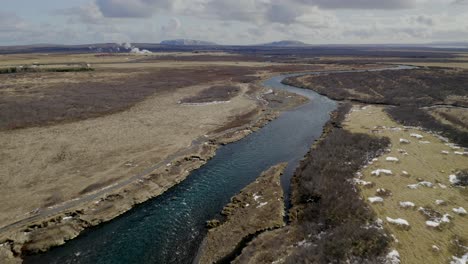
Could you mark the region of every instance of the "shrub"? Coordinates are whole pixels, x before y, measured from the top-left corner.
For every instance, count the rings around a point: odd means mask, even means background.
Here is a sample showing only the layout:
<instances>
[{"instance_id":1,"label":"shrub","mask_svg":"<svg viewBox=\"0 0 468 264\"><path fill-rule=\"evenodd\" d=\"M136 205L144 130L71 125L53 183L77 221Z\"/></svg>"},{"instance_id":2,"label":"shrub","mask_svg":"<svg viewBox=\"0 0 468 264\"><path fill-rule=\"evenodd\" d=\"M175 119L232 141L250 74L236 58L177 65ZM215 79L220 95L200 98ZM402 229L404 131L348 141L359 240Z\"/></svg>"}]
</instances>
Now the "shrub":
<instances>
[{"instance_id":1,"label":"shrub","mask_svg":"<svg viewBox=\"0 0 468 264\"><path fill-rule=\"evenodd\" d=\"M337 111L327 126L329 130L326 136L316 144L297 170L294 179L293 185L295 192L293 196L293 203L295 207L291 212L298 212L296 223L306 238L316 247L300 248L288 258L288 263L338 263L353 259L360 259L360 263L365 263L384 254L389 243L388 238L382 230L375 228L362 228L375 219L374 214L360 196L351 181L355 174L363 165L382 152L390 142L388 138L378 138L363 134L354 134L342 129L340 125L349 109L349 105L345 104Z\"/></svg>"}]
</instances>

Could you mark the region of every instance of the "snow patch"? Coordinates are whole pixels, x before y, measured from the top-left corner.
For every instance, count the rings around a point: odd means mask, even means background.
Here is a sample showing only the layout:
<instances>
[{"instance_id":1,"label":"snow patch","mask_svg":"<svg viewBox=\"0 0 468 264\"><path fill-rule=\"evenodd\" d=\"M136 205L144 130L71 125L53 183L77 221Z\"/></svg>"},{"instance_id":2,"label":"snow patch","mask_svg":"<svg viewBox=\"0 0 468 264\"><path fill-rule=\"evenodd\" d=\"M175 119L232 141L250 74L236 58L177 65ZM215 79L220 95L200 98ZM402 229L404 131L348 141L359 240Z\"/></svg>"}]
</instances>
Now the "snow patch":
<instances>
[{"instance_id":1,"label":"snow patch","mask_svg":"<svg viewBox=\"0 0 468 264\"><path fill-rule=\"evenodd\" d=\"M467 211L462 207L458 207L460 208L453 208L453 212L454 212L460 215L466 215L467 213Z\"/></svg>"},{"instance_id":2,"label":"snow patch","mask_svg":"<svg viewBox=\"0 0 468 264\"><path fill-rule=\"evenodd\" d=\"M358 179L355 178L354 181L354 183L362 186L372 186L373 184L374 183Z\"/></svg>"},{"instance_id":3,"label":"snow patch","mask_svg":"<svg viewBox=\"0 0 468 264\"><path fill-rule=\"evenodd\" d=\"M255 193L253 195L254 200L256 201L260 198L262 197L260 196Z\"/></svg>"},{"instance_id":4,"label":"snow patch","mask_svg":"<svg viewBox=\"0 0 468 264\"><path fill-rule=\"evenodd\" d=\"M388 157L387 156L386 161L391 162L397 162L400 160L398 158L394 157Z\"/></svg>"},{"instance_id":5,"label":"snow patch","mask_svg":"<svg viewBox=\"0 0 468 264\"><path fill-rule=\"evenodd\" d=\"M400 138L400 140L399 140L401 144L409 144L412 142L406 139Z\"/></svg>"},{"instance_id":6,"label":"snow patch","mask_svg":"<svg viewBox=\"0 0 468 264\"><path fill-rule=\"evenodd\" d=\"M376 203L383 203L384 201L385 200L381 197L375 196L377 197L370 197L368 198L369 202L373 204Z\"/></svg>"},{"instance_id":7,"label":"snow patch","mask_svg":"<svg viewBox=\"0 0 468 264\"><path fill-rule=\"evenodd\" d=\"M424 138L422 135L414 133L410 134L410 136L415 138L420 139Z\"/></svg>"},{"instance_id":8,"label":"snow patch","mask_svg":"<svg viewBox=\"0 0 468 264\"><path fill-rule=\"evenodd\" d=\"M420 182L416 184L407 185L408 188L411 189L417 189L421 186L422 186L426 187L431 188L433 187L433 183L427 181L424 181Z\"/></svg>"},{"instance_id":9,"label":"snow patch","mask_svg":"<svg viewBox=\"0 0 468 264\"><path fill-rule=\"evenodd\" d=\"M457 177L456 175L452 174L453 175L449 175L449 182L454 185L458 184L460 181Z\"/></svg>"},{"instance_id":10,"label":"snow patch","mask_svg":"<svg viewBox=\"0 0 468 264\"><path fill-rule=\"evenodd\" d=\"M435 228L440 226L440 223L435 221L426 221L426 225L430 227L434 227Z\"/></svg>"},{"instance_id":11,"label":"snow patch","mask_svg":"<svg viewBox=\"0 0 468 264\"><path fill-rule=\"evenodd\" d=\"M408 227L410 226L407 220L401 218L393 219L389 217L386 217L386 219L389 223L397 225L397 226Z\"/></svg>"},{"instance_id":12,"label":"snow patch","mask_svg":"<svg viewBox=\"0 0 468 264\"><path fill-rule=\"evenodd\" d=\"M439 183L438 182L439 187L443 189L446 189L448 187L446 185Z\"/></svg>"},{"instance_id":13,"label":"snow patch","mask_svg":"<svg viewBox=\"0 0 468 264\"><path fill-rule=\"evenodd\" d=\"M412 202L407 201L403 202L399 202L400 207L405 208L414 208L415 206L416 205Z\"/></svg>"},{"instance_id":14,"label":"snow patch","mask_svg":"<svg viewBox=\"0 0 468 264\"><path fill-rule=\"evenodd\" d=\"M393 174L391 170L383 169L378 169L371 172L371 174L375 176L380 176L380 174L390 175L394 175Z\"/></svg>"},{"instance_id":15,"label":"snow patch","mask_svg":"<svg viewBox=\"0 0 468 264\"><path fill-rule=\"evenodd\" d=\"M391 251L391 252L387 254L386 259L386 260L385 264L400 264L400 255L398 251L394 250Z\"/></svg>"},{"instance_id":16,"label":"snow patch","mask_svg":"<svg viewBox=\"0 0 468 264\"><path fill-rule=\"evenodd\" d=\"M468 253L467 253L460 258L454 256L451 258L454 260L449 263L451 264L466 264L468 261Z\"/></svg>"}]
</instances>

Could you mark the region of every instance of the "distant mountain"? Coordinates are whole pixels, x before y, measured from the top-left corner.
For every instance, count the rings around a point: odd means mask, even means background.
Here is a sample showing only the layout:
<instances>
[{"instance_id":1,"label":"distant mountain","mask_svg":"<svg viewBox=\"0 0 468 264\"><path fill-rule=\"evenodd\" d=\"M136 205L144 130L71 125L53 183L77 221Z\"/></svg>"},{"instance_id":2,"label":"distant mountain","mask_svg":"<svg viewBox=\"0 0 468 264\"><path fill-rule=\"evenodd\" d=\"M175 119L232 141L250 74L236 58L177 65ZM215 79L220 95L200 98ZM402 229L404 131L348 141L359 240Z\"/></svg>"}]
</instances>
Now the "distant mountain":
<instances>
[{"instance_id":1,"label":"distant mountain","mask_svg":"<svg viewBox=\"0 0 468 264\"><path fill-rule=\"evenodd\" d=\"M213 42L203 41L198 40L182 39L177 39L175 40L166 40L161 42L160 44L162 45L181 46L208 46L219 45Z\"/></svg>"},{"instance_id":2,"label":"distant mountain","mask_svg":"<svg viewBox=\"0 0 468 264\"><path fill-rule=\"evenodd\" d=\"M282 47L299 46L307 46L309 45L305 43L300 41L288 40L282 40L284 41L280 41L263 44L263 46L269 46Z\"/></svg>"},{"instance_id":3,"label":"distant mountain","mask_svg":"<svg viewBox=\"0 0 468 264\"><path fill-rule=\"evenodd\" d=\"M461 48L465 49L468 48L468 42L433 42L426 45L426 46L430 47L443 48Z\"/></svg>"}]
</instances>

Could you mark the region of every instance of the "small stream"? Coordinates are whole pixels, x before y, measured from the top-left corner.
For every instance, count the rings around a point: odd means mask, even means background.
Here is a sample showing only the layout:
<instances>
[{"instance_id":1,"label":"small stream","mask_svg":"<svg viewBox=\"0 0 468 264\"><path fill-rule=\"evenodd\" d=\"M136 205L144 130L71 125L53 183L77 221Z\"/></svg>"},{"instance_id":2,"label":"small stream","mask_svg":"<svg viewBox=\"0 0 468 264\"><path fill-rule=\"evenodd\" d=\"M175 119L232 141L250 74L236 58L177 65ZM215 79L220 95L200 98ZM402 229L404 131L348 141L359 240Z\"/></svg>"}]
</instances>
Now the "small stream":
<instances>
[{"instance_id":1,"label":"small stream","mask_svg":"<svg viewBox=\"0 0 468 264\"><path fill-rule=\"evenodd\" d=\"M191 263L196 255L198 248L206 233L205 221L218 217L220 212L233 196L250 183L266 169L281 162L289 162L282 179L282 185L288 198L290 181L294 171L315 140L321 136L324 124L329 120L329 113L338 107L336 102L318 94L311 90L301 89L281 84L284 78L301 74L275 76L263 83L266 87L285 90L302 95L310 99L308 103L286 112L260 130L237 142L221 147L214 158L201 168L193 172L186 180L172 188L164 194L139 205L116 219L86 231L77 238L68 242L63 246L54 248L45 253L26 257L24 263L55 263L59 264L70 263L97 264L106 263L144 264L149 263Z\"/></svg>"}]
</instances>

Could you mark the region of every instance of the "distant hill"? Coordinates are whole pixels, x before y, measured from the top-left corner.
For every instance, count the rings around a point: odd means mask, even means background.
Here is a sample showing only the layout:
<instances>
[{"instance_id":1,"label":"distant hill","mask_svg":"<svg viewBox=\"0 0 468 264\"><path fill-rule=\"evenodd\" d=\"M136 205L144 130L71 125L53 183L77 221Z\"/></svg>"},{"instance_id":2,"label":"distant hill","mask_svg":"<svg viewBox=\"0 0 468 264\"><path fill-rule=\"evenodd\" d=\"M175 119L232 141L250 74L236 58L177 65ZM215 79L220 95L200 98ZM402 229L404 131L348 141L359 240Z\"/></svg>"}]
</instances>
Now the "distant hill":
<instances>
[{"instance_id":1,"label":"distant hill","mask_svg":"<svg viewBox=\"0 0 468 264\"><path fill-rule=\"evenodd\" d=\"M426 46L430 47L447 48L464 48L464 49L468 48L468 42L433 42L426 45Z\"/></svg>"},{"instance_id":2,"label":"distant hill","mask_svg":"<svg viewBox=\"0 0 468 264\"><path fill-rule=\"evenodd\" d=\"M182 39L178 39L174 40L166 40L161 42L160 44L162 45L181 46L209 46L218 45L217 43L211 42L198 40Z\"/></svg>"},{"instance_id":3,"label":"distant hill","mask_svg":"<svg viewBox=\"0 0 468 264\"><path fill-rule=\"evenodd\" d=\"M305 43L300 41L290 40L282 40L284 41L280 41L263 44L263 46L269 46L282 47L299 46L307 46L309 45Z\"/></svg>"}]
</instances>

